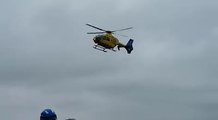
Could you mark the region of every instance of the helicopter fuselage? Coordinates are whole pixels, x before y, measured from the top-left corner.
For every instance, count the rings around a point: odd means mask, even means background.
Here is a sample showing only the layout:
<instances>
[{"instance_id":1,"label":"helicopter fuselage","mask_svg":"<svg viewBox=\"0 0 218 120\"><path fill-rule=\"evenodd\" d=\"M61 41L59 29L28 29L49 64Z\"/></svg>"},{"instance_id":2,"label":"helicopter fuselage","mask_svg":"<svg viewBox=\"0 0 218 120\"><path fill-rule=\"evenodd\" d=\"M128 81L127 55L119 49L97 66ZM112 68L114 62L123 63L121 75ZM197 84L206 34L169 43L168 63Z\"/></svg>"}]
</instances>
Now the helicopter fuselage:
<instances>
[{"instance_id":1,"label":"helicopter fuselage","mask_svg":"<svg viewBox=\"0 0 218 120\"><path fill-rule=\"evenodd\" d=\"M93 38L93 40L96 44L106 48L109 49L111 49L120 44L118 39L112 35L107 33L108 34L102 35L98 35Z\"/></svg>"}]
</instances>

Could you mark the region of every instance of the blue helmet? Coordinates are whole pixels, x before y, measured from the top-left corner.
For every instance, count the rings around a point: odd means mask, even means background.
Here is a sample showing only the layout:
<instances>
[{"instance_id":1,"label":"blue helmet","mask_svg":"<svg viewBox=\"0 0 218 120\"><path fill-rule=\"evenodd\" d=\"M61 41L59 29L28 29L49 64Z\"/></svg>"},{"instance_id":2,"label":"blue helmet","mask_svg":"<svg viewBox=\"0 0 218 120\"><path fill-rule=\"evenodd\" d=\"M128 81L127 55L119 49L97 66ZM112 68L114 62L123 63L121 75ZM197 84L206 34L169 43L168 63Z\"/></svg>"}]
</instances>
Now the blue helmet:
<instances>
[{"instance_id":1,"label":"blue helmet","mask_svg":"<svg viewBox=\"0 0 218 120\"><path fill-rule=\"evenodd\" d=\"M54 111L53 111L50 109L46 109L42 111L40 118L40 120L57 120L57 116Z\"/></svg>"}]
</instances>

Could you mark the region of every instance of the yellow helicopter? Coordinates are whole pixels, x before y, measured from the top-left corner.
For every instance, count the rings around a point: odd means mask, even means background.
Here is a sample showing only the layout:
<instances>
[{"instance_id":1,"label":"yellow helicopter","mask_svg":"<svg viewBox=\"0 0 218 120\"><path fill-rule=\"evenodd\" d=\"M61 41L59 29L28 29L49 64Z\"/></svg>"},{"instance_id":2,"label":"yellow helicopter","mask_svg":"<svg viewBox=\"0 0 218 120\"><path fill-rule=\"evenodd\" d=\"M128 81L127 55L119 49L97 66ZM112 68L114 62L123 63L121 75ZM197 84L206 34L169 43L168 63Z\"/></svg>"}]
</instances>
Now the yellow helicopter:
<instances>
[{"instance_id":1,"label":"yellow helicopter","mask_svg":"<svg viewBox=\"0 0 218 120\"><path fill-rule=\"evenodd\" d=\"M86 25L99 30L103 32L89 32L86 34L99 34L97 35L93 38L93 40L96 44L92 47L94 48L101 51L106 52L107 52L106 49L107 49L111 50L115 52L114 47L115 49L116 45L119 51L121 47L122 47L126 49L128 54L130 54L133 49L132 43L133 45L133 39L129 39L129 40L125 46L122 42L121 44L118 39L111 34L115 34L115 32L120 31L132 29L132 27L127 28L118 30L111 31L102 29L98 27L88 24L86 24Z\"/></svg>"}]
</instances>

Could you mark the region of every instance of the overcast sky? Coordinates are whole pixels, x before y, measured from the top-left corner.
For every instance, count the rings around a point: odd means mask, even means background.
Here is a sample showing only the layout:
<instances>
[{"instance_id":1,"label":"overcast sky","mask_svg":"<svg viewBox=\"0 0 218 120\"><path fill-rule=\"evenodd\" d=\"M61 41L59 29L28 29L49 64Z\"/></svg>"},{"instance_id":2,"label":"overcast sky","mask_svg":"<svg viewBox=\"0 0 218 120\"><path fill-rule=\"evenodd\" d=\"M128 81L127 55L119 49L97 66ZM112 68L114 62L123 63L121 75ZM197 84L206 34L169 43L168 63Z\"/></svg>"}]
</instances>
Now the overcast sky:
<instances>
[{"instance_id":1,"label":"overcast sky","mask_svg":"<svg viewBox=\"0 0 218 120\"><path fill-rule=\"evenodd\" d=\"M218 113L218 21L218 1L214 0L100 0L0 0L0 115L2 120L39 120L41 111L46 108L52 108L57 114L59 120L63 120L67 118L75 118L78 120L218 120ZM113 30L129 27L135 28L128 31L119 32L130 37L123 37L117 36L122 43L126 43L130 38L134 39L134 49L130 55L126 53L125 48L118 52L109 51L105 53L92 48L94 44L92 39L95 35L87 35L86 32L91 32L96 30L85 25L87 23L92 24L104 29Z\"/></svg>"}]
</instances>

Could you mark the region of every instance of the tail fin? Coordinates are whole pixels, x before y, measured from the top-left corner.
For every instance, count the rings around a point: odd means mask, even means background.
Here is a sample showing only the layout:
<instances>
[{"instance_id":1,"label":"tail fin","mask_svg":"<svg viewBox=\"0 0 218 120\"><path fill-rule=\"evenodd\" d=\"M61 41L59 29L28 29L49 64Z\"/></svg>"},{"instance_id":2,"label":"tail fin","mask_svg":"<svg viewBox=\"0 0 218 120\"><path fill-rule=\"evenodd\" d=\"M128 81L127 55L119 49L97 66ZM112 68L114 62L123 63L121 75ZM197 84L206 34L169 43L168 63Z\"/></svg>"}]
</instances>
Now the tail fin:
<instances>
[{"instance_id":1,"label":"tail fin","mask_svg":"<svg viewBox=\"0 0 218 120\"><path fill-rule=\"evenodd\" d=\"M133 46L132 45L134 40L132 39L130 39L126 45L125 48L126 49L128 54L130 54L133 49Z\"/></svg>"}]
</instances>

